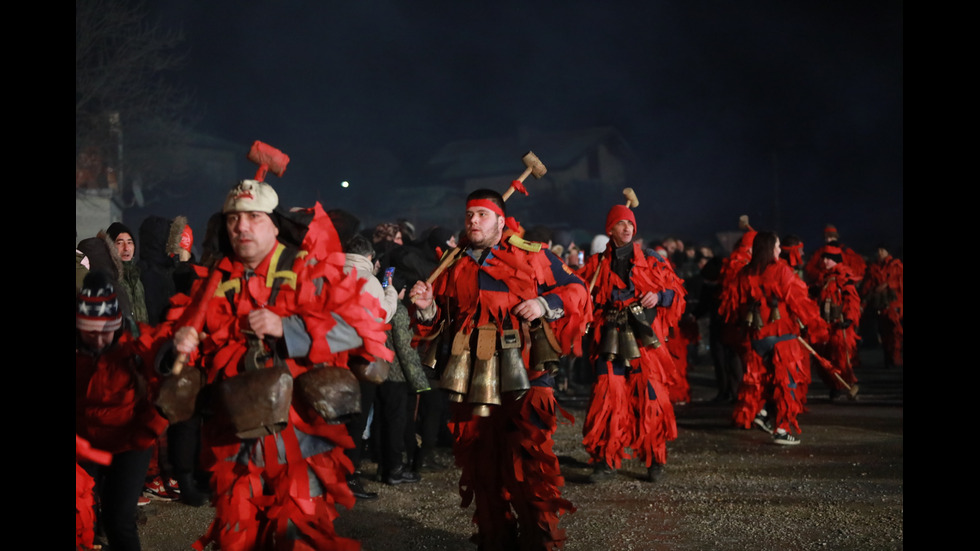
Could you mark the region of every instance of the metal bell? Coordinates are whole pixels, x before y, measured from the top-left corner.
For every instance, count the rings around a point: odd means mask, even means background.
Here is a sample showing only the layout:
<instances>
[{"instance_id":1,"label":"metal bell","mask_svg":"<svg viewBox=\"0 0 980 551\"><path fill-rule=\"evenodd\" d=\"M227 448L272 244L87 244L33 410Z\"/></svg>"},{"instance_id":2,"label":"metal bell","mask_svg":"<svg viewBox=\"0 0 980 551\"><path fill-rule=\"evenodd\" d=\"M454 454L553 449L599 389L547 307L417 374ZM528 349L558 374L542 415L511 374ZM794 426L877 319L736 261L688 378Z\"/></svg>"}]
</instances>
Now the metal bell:
<instances>
[{"instance_id":1,"label":"metal bell","mask_svg":"<svg viewBox=\"0 0 980 551\"><path fill-rule=\"evenodd\" d=\"M618 327L607 323L602 328L602 333L599 346L599 352L606 360L612 360L619 356L619 346L620 340Z\"/></svg>"},{"instance_id":2,"label":"metal bell","mask_svg":"<svg viewBox=\"0 0 980 551\"><path fill-rule=\"evenodd\" d=\"M501 405L498 353L494 353L489 359L475 359L473 369L466 401L477 406ZM474 414L481 416L489 415L489 407L474 409ZM477 413L477 409L486 412L483 414Z\"/></svg>"},{"instance_id":3,"label":"metal bell","mask_svg":"<svg viewBox=\"0 0 980 551\"><path fill-rule=\"evenodd\" d=\"M662 344L658 338L654 330L649 333L650 334L643 333L640 338L640 342L643 347L647 347L651 346L656 349L660 347Z\"/></svg>"},{"instance_id":4,"label":"metal bell","mask_svg":"<svg viewBox=\"0 0 980 551\"><path fill-rule=\"evenodd\" d=\"M348 369L322 364L307 371L295 378L294 383L295 391L300 398L329 423L336 424L347 423L361 412L361 392L357 377Z\"/></svg>"},{"instance_id":5,"label":"metal bell","mask_svg":"<svg viewBox=\"0 0 980 551\"><path fill-rule=\"evenodd\" d=\"M453 354L450 358L444 370L440 379L440 387L452 393L450 398L454 401L463 401L460 399L454 399L457 395L461 397L467 394L469 388L469 384L471 372L471 354L469 348L465 348L458 354Z\"/></svg>"},{"instance_id":6,"label":"metal bell","mask_svg":"<svg viewBox=\"0 0 980 551\"><path fill-rule=\"evenodd\" d=\"M515 330L504 330L501 335L499 356L500 362L500 390L502 394L513 393L512 397L516 399L521 397L530 387L530 383L522 356L521 343L519 331Z\"/></svg>"},{"instance_id":7,"label":"metal bell","mask_svg":"<svg viewBox=\"0 0 980 551\"><path fill-rule=\"evenodd\" d=\"M619 353L622 358L627 361L639 358L640 356L640 351L633 331L627 324L619 333Z\"/></svg>"},{"instance_id":8,"label":"metal bell","mask_svg":"<svg viewBox=\"0 0 980 551\"><path fill-rule=\"evenodd\" d=\"M429 342L421 357L421 361L422 365L431 369L435 369L438 361L438 355L439 341L442 337L437 337L437 339Z\"/></svg>"},{"instance_id":9,"label":"metal bell","mask_svg":"<svg viewBox=\"0 0 980 551\"><path fill-rule=\"evenodd\" d=\"M542 371L551 370L556 367L560 359L561 355L548 338L544 324L539 320L535 320L529 324L529 333L531 342L530 355L530 362L533 370L538 371Z\"/></svg>"},{"instance_id":10,"label":"metal bell","mask_svg":"<svg viewBox=\"0 0 980 551\"><path fill-rule=\"evenodd\" d=\"M779 310L778 305L771 307L769 319L769 323L772 323L781 319L781 316Z\"/></svg>"}]
</instances>

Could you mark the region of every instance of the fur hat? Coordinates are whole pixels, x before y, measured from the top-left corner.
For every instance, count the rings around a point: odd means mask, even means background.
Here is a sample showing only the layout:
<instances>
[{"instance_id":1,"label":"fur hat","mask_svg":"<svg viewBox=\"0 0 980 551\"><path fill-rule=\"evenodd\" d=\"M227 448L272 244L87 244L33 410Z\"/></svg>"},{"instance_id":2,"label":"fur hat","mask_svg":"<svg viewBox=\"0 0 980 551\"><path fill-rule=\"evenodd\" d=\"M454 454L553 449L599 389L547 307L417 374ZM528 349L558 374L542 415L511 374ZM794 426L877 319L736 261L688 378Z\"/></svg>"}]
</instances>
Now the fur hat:
<instances>
[{"instance_id":1,"label":"fur hat","mask_svg":"<svg viewBox=\"0 0 980 551\"><path fill-rule=\"evenodd\" d=\"M193 245L193 233L191 227L188 225L186 216L178 216L174 218L169 227L169 233L166 248L167 254L172 257L179 256L180 251L183 250L190 252Z\"/></svg>"},{"instance_id":2,"label":"fur hat","mask_svg":"<svg viewBox=\"0 0 980 551\"><path fill-rule=\"evenodd\" d=\"M278 205L278 195L270 185L264 182L246 179L242 181L230 191L222 209L223 214L234 212L264 212L271 215Z\"/></svg>"},{"instance_id":3,"label":"fur hat","mask_svg":"<svg viewBox=\"0 0 980 551\"><path fill-rule=\"evenodd\" d=\"M120 328L122 324L122 317L117 296L111 279L106 273L96 269L85 276L82 287L77 296L76 307L76 328L82 331L114 331Z\"/></svg>"}]
</instances>

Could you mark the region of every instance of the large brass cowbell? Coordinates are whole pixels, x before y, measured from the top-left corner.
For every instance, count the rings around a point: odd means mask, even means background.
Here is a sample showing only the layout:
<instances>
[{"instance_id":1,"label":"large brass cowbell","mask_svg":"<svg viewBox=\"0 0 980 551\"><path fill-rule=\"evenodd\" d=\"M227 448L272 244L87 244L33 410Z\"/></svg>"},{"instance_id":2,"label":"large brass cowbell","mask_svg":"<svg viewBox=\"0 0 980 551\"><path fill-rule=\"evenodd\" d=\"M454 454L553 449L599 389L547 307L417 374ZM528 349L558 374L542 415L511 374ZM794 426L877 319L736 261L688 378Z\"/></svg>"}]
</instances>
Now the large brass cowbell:
<instances>
[{"instance_id":1,"label":"large brass cowbell","mask_svg":"<svg viewBox=\"0 0 980 551\"><path fill-rule=\"evenodd\" d=\"M518 399L524 395L530 387L530 382L522 356L522 351L520 331L516 329L503 330L500 339L499 355L500 361L500 389L501 393L510 395L513 399Z\"/></svg>"},{"instance_id":2,"label":"large brass cowbell","mask_svg":"<svg viewBox=\"0 0 980 551\"><path fill-rule=\"evenodd\" d=\"M473 404L473 415L485 417L490 415L491 406L501 404L500 383L498 360L499 357L496 350L496 341L497 333L496 328L492 323L477 328L476 355L474 361L469 391L466 396L467 402Z\"/></svg>"},{"instance_id":3,"label":"large brass cowbell","mask_svg":"<svg viewBox=\"0 0 980 551\"><path fill-rule=\"evenodd\" d=\"M450 400L454 402L462 402L469 389L471 369L471 355L469 343L469 336L461 329L454 337L450 357L440 379L440 387L450 392Z\"/></svg>"},{"instance_id":4,"label":"large brass cowbell","mask_svg":"<svg viewBox=\"0 0 980 551\"><path fill-rule=\"evenodd\" d=\"M532 369L536 371L549 371L553 374L557 372L558 367L561 357L560 352L550 340L548 333L551 329L540 318L529 323L529 334L531 342L530 349L530 358Z\"/></svg>"}]
</instances>

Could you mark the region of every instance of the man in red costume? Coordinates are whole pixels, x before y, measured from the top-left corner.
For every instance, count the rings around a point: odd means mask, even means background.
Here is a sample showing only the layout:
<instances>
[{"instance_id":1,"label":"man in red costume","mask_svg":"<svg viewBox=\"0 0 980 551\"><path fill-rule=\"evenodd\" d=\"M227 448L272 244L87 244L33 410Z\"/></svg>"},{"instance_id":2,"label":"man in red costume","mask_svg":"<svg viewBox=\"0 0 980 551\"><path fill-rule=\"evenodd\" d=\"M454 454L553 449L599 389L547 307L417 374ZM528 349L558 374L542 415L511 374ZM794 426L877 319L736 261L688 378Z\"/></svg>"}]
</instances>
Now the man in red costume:
<instances>
[{"instance_id":1,"label":"man in red costume","mask_svg":"<svg viewBox=\"0 0 980 551\"><path fill-rule=\"evenodd\" d=\"M603 253L591 256L580 273L585 280L594 281L595 339L591 348L596 378L583 432L583 442L594 466L593 481L608 478L621 464L623 459L636 457L645 463L648 481L656 481L662 474L666 459L666 443L677 436L676 422L668 390L674 372L671 355L665 343L671 328L675 328L684 310L685 302L682 283L665 259L635 243L636 220L632 210L624 205L614 205L607 215L605 230L611 239Z\"/></svg>"},{"instance_id":2,"label":"man in red costume","mask_svg":"<svg viewBox=\"0 0 980 551\"><path fill-rule=\"evenodd\" d=\"M831 390L831 400L841 395L846 390L844 383L852 387L858 383L854 371L858 340L858 325L861 315L860 300L854 274L843 262L843 254L839 248L825 247L822 254L824 270L813 290L822 318L828 323L830 330L830 338L826 345L820 347L821 355L831 363L837 374L820 371L822 378Z\"/></svg>"},{"instance_id":3,"label":"man in red costume","mask_svg":"<svg viewBox=\"0 0 980 551\"><path fill-rule=\"evenodd\" d=\"M886 366L903 366L903 291L904 271L902 261L890 255L888 248L882 244L877 249L877 260L870 265L861 290L862 299L867 308L871 308L877 317L878 331L884 350Z\"/></svg>"},{"instance_id":4,"label":"man in red costume","mask_svg":"<svg viewBox=\"0 0 980 551\"><path fill-rule=\"evenodd\" d=\"M193 301L180 294L174 301L170 319L177 320L173 340L176 351L203 369L214 414L206 419L202 433L205 452L202 463L210 470L215 518L208 532L194 546L200 550L213 542L217 548L239 550L266 549L357 550L359 543L337 535L333 527L338 502L350 509L355 501L345 479L354 469L342 450L354 445L343 424L329 422L282 389L306 374L325 369L346 369L349 354L391 358L385 346L383 315L377 299L363 292L356 273L343 274L343 260L335 230L319 204L301 214L306 217L297 225L299 215L280 211L276 192L268 183L245 179L226 196L219 234L223 255L209 271L202 268L191 294ZM234 406L243 404L245 411L256 412L262 403L241 403L241 390L228 390L248 380L258 394L277 397L272 406L285 413L282 417L253 420L253 426L246 426ZM183 325L183 309L203 309L203 326ZM281 372L273 384L257 384L254 378ZM307 232L293 232L298 226Z\"/></svg>"},{"instance_id":5,"label":"man in red costume","mask_svg":"<svg viewBox=\"0 0 980 551\"><path fill-rule=\"evenodd\" d=\"M730 322L742 324L749 349L745 355L746 375L734 415L735 424L748 429L760 414L762 424L772 430L774 444L797 445L801 440L789 431L801 431L796 417L802 412L806 397L798 382L810 379L808 352L800 341L800 322L806 327L809 339L824 343L827 338L827 329L805 285L793 272L788 264L779 260L780 249L778 236L771 232L759 232L752 241L752 259L739 272L733 285L723 290L719 312ZM758 386L750 385L748 379L750 373L761 374Z\"/></svg>"},{"instance_id":6,"label":"man in red costume","mask_svg":"<svg viewBox=\"0 0 980 551\"><path fill-rule=\"evenodd\" d=\"M553 372L537 363L531 348L532 335L548 335L566 355L579 345L591 312L585 285L561 260L540 244L525 241L514 235L505 238L505 202L500 194L492 190L476 190L468 196L466 205L465 240L457 260L430 284L419 280L411 290L419 336L426 339L436 332L453 341L451 357L440 359L443 389L452 387L454 448L457 465L461 468L460 491L464 507L475 501L474 521L479 530L473 539L481 551L562 549L567 536L558 526L560 515L575 511L571 503L561 497L560 490L564 483L551 438L557 426L557 403L553 395Z\"/></svg>"}]
</instances>

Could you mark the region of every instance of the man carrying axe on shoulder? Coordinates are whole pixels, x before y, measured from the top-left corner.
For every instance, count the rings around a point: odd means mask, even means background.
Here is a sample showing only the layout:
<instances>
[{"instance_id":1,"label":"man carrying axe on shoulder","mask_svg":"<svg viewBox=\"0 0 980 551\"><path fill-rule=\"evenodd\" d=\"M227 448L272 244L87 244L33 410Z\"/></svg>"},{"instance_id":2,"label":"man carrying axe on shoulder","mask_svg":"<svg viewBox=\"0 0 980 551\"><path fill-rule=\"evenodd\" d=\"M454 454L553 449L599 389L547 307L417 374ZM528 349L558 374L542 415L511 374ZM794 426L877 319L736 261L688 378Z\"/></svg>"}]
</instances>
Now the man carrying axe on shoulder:
<instances>
[{"instance_id":1,"label":"man carrying axe on shoulder","mask_svg":"<svg viewBox=\"0 0 980 551\"><path fill-rule=\"evenodd\" d=\"M487 189L473 191L466 200L465 242L446 257L458 259L411 289L418 334L425 339L436 333L451 344L436 366L442 372L440 386L450 393L453 409L454 455L461 470L460 491L464 507L475 501L474 522L479 529L473 540L481 551L562 549L567 536L558 526L560 515L575 511L571 503L561 497L560 490L564 483L551 439L557 426L557 403L553 395L553 378L560 356L579 346L591 311L584 282L547 248L506 233L505 199L506 195Z\"/></svg>"},{"instance_id":2,"label":"man carrying axe on shoulder","mask_svg":"<svg viewBox=\"0 0 980 551\"><path fill-rule=\"evenodd\" d=\"M320 205L298 213L279 210L276 190L263 180L268 168L280 176L289 157L258 141L248 157L261 165L255 180L242 180L226 197L219 234L223 256L208 269L203 267L189 297L178 294L172 312L173 345L178 358L173 364L172 378L199 370L206 386L197 403L204 405L205 420L202 432L204 465L210 470L215 518L208 532L194 545L200 550L213 542L221 549L247 550L260 549L359 550L358 542L337 536L333 526L337 502L350 509L355 501L345 477L354 471L343 450L354 445L342 421L359 405L356 379L347 366L349 354L390 359L392 353L385 348L384 317L376 298L361 293L356 274L343 274L343 257L335 230ZM318 399L330 389L349 389L347 400Z\"/></svg>"},{"instance_id":3,"label":"man carrying axe on shoulder","mask_svg":"<svg viewBox=\"0 0 980 551\"><path fill-rule=\"evenodd\" d=\"M607 214L605 230L610 239L603 253L591 256L579 273L590 285L596 322L591 355L596 375L589 408L583 430L583 441L594 469L592 476L594 482L610 478L626 459L635 457L643 461L647 469L646 480L653 482L661 476L666 462L666 443L677 436L676 420L668 392L668 379L675 371L665 341L671 327L675 327L683 314L685 303L683 285L664 258L634 242L636 219L632 209L638 202L632 188L624 190L626 205L614 205Z\"/></svg>"}]
</instances>

